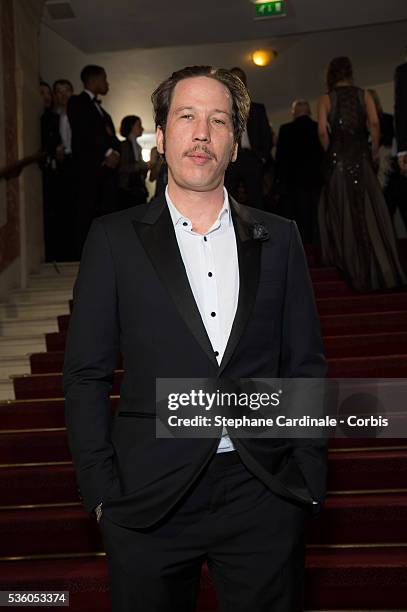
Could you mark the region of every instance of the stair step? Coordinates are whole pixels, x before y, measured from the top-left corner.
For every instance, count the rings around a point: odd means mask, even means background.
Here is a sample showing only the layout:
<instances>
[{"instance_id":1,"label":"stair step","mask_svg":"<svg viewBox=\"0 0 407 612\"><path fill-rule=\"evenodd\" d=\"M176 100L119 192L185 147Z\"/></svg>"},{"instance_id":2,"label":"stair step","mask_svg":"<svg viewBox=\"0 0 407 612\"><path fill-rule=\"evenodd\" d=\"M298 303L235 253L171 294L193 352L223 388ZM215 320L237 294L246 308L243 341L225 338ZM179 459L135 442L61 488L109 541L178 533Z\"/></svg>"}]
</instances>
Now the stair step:
<instances>
[{"instance_id":1,"label":"stair step","mask_svg":"<svg viewBox=\"0 0 407 612\"><path fill-rule=\"evenodd\" d=\"M61 373L47 374L26 375L21 377L17 376L13 379L16 399L54 398L63 397L63 390L62 371ZM123 370L117 370L114 377L114 383L111 392L112 395L119 395L120 387L123 377Z\"/></svg>"},{"instance_id":2,"label":"stair step","mask_svg":"<svg viewBox=\"0 0 407 612\"><path fill-rule=\"evenodd\" d=\"M0 378L8 378L12 375L21 374L26 374L31 372L30 358L26 355L18 355L5 357L0 356Z\"/></svg>"},{"instance_id":3,"label":"stair step","mask_svg":"<svg viewBox=\"0 0 407 612\"><path fill-rule=\"evenodd\" d=\"M67 302L61 301L62 302L40 303L29 304L27 303L4 303L0 304L0 321L4 320L5 321L17 319L20 320L28 320L45 317L52 317L56 319L59 315L65 314L69 314L70 310L68 300Z\"/></svg>"},{"instance_id":4,"label":"stair step","mask_svg":"<svg viewBox=\"0 0 407 612\"><path fill-rule=\"evenodd\" d=\"M391 312L395 310L407 310L407 292L401 293L374 295L355 295L340 297L331 297L319 298L317 301L317 307L320 315L343 314L365 312Z\"/></svg>"},{"instance_id":5,"label":"stair step","mask_svg":"<svg viewBox=\"0 0 407 612\"><path fill-rule=\"evenodd\" d=\"M62 397L60 399L19 400L0 404L0 430L10 429L45 428L65 427L65 420L64 413L65 403ZM112 412L116 409L118 401L117 397L111 399Z\"/></svg>"},{"instance_id":6,"label":"stair step","mask_svg":"<svg viewBox=\"0 0 407 612\"><path fill-rule=\"evenodd\" d=\"M51 274L60 275L68 274L72 274L77 272L79 268L79 261L69 261L67 262L57 262L56 264L48 262L41 264L41 266L38 273L46 275ZM59 270L57 272L56 266Z\"/></svg>"},{"instance_id":7,"label":"stair step","mask_svg":"<svg viewBox=\"0 0 407 612\"><path fill-rule=\"evenodd\" d=\"M337 359L328 359L328 375L332 378L403 378L407 377L407 354L402 355L390 355L374 357L341 358Z\"/></svg>"},{"instance_id":8,"label":"stair step","mask_svg":"<svg viewBox=\"0 0 407 612\"><path fill-rule=\"evenodd\" d=\"M38 352L46 350L45 333L39 334L19 336L0 337L0 356L5 357Z\"/></svg>"},{"instance_id":9,"label":"stair step","mask_svg":"<svg viewBox=\"0 0 407 612\"><path fill-rule=\"evenodd\" d=\"M331 496L326 499L324 510L316 520L311 521L309 525L308 542L313 545L344 544L368 544L373 542L377 544L398 543L407 523L407 493L402 494L359 495L345 496Z\"/></svg>"},{"instance_id":10,"label":"stair step","mask_svg":"<svg viewBox=\"0 0 407 612\"><path fill-rule=\"evenodd\" d=\"M64 289L65 288L49 290L40 288L41 289L35 289L13 290L8 296L8 301L12 303L19 303L17 304L25 303L29 304L48 303L54 301L62 302L63 301L69 302L72 297L72 290Z\"/></svg>"},{"instance_id":11,"label":"stair step","mask_svg":"<svg viewBox=\"0 0 407 612\"><path fill-rule=\"evenodd\" d=\"M30 355L31 369L32 374L38 374L56 372L63 372L64 356L64 351L49 351L45 353L37 353ZM121 356L118 360L117 369L122 369L123 365Z\"/></svg>"},{"instance_id":12,"label":"stair step","mask_svg":"<svg viewBox=\"0 0 407 612\"><path fill-rule=\"evenodd\" d=\"M40 333L54 332L58 330L58 323L56 318L45 316L37 319L11 320L4 320L0 321L0 335L2 338L6 337L10 337L33 335Z\"/></svg>"},{"instance_id":13,"label":"stair step","mask_svg":"<svg viewBox=\"0 0 407 612\"><path fill-rule=\"evenodd\" d=\"M76 277L64 277L66 276L58 277L50 277L38 275L29 277L27 289L29 290L33 289L60 290L72 290Z\"/></svg>"},{"instance_id":14,"label":"stair step","mask_svg":"<svg viewBox=\"0 0 407 612\"><path fill-rule=\"evenodd\" d=\"M342 280L339 273L337 269L332 267L322 268L310 267L309 270L311 278L313 282L318 282L335 281Z\"/></svg>"},{"instance_id":15,"label":"stair step","mask_svg":"<svg viewBox=\"0 0 407 612\"><path fill-rule=\"evenodd\" d=\"M407 332L374 333L366 334L342 335L324 336L324 343L327 357L331 359L345 357L371 357L383 355L391 355L397 353L407 354Z\"/></svg>"},{"instance_id":16,"label":"stair step","mask_svg":"<svg viewBox=\"0 0 407 612\"><path fill-rule=\"evenodd\" d=\"M407 547L379 547L369 546L368 548L362 547L340 548L316 548L307 551L306 598L306 606L318 609L346 609L358 607L369 610L394 608L400 612L405 610L407 598Z\"/></svg>"},{"instance_id":17,"label":"stair step","mask_svg":"<svg viewBox=\"0 0 407 612\"><path fill-rule=\"evenodd\" d=\"M325 315L321 316L321 324L322 332L324 336L359 334L393 332L403 332L407 331L407 311L392 310L394 311L350 314L332 315Z\"/></svg>"},{"instance_id":18,"label":"stair step","mask_svg":"<svg viewBox=\"0 0 407 612\"><path fill-rule=\"evenodd\" d=\"M33 462L62 461L71 461L72 459L68 445L67 434L65 428L61 431L49 431L9 433L4 433L0 432L0 464L11 464Z\"/></svg>"},{"instance_id":19,"label":"stair step","mask_svg":"<svg viewBox=\"0 0 407 612\"><path fill-rule=\"evenodd\" d=\"M347 296L354 295L353 291L349 288L345 282L341 280L334 281L314 282L313 285L315 296L317 298L327 297L332 296Z\"/></svg>"},{"instance_id":20,"label":"stair step","mask_svg":"<svg viewBox=\"0 0 407 612\"><path fill-rule=\"evenodd\" d=\"M55 333L48 333L45 338L46 342L47 351L52 351L50 352L59 351L65 351L66 333L57 332Z\"/></svg>"},{"instance_id":21,"label":"stair step","mask_svg":"<svg viewBox=\"0 0 407 612\"><path fill-rule=\"evenodd\" d=\"M10 400L11 399L15 399L15 393L13 383L9 378L2 378L4 379L0 379L0 401Z\"/></svg>"}]
</instances>

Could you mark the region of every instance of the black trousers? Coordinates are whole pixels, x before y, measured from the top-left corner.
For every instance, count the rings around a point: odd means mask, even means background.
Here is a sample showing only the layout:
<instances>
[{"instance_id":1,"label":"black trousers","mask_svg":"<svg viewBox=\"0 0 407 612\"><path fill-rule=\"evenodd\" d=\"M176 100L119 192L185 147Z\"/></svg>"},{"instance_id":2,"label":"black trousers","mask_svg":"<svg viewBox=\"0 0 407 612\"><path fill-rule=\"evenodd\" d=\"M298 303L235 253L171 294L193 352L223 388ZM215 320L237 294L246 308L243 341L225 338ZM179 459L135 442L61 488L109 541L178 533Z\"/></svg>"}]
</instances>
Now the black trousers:
<instances>
[{"instance_id":1,"label":"black trousers","mask_svg":"<svg viewBox=\"0 0 407 612\"><path fill-rule=\"evenodd\" d=\"M141 530L118 526L102 515L101 523L108 563L114 612L193 612L196 608L202 564L206 560L219 602L219 612L298 612L302 610L305 556L305 528L308 512L305 508L276 496L246 469L235 452L217 455L185 497L159 525Z\"/></svg>"},{"instance_id":2,"label":"black trousers","mask_svg":"<svg viewBox=\"0 0 407 612\"><path fill-rule=\"evenodd\" d=\"M285 217L296 221L302 240L304 244L311 244L315 243L317 237L318 217L318 207L321 191L319 186L314 187L305 185L301 185L291 189L290 193L282 195L280 199L278 213Z\"/></svg>"},{"instance_id":3,"label":"black trousers","mask_svg":"<svg viewBox=\"0 0 407 612\"><path fill-rule=\"evenodd\" d=\"M76 169L76 224L76 248L77 260L81 257L83 246L93 219L102 215L117 211L117 175L116 171L104 167L88 169L80 167Z\"/></svg>"}]
</instances>

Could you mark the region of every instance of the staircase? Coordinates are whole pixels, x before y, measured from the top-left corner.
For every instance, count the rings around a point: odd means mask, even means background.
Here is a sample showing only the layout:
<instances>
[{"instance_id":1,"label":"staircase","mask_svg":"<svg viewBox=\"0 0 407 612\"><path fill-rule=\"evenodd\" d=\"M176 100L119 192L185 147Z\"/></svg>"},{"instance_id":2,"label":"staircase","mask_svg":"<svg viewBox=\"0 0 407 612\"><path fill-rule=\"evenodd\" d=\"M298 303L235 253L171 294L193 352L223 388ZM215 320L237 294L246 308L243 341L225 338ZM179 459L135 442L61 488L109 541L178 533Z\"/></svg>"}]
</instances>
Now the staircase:
<instances>
[{"instance_id":1,"label":"staircase","mask_svg":"<svg viewBox=\"0 0 407 612\"><path fill-rule=\"evenodd\" d=\"M60 273L46 263L37 276L31 276L28 290L13 292L8 303L0 305L0 391L3 401L0 405L0 590L68 590L71 594L70 609L74 612L110 611L106 563L99 528L83 509L79 501L64 425L62 386L63 352L70 311L72 288L77 269L76 264L58 264ZM404 439L364 440L335 439L330 442L327 508L318 519L310 521L308 540L306 606L308 610L407 610L407 444ZM333 268L316 268L313 256L308 256L329 364L329 375L333 377L407 377L407 292L355 296ZM203 567L199 612L216 611L216 599L205 567ZM123 372L119 363L111 398L112 410L116 407Z\"/></svg>"}]
</instances>

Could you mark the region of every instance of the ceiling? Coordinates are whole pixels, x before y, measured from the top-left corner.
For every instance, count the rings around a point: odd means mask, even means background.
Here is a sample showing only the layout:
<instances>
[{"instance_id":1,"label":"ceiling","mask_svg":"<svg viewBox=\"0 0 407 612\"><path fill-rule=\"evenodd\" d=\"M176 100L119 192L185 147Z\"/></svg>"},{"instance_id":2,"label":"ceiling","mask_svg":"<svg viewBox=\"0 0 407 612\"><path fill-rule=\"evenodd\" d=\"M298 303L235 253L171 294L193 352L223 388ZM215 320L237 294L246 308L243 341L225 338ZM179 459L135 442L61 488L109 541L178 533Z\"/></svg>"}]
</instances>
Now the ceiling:
<instances>
[{"instance_id":1,"label":"ceiling","mask_svg":"<svg viewBox=\"0 0 407 612\"><path fill-rule=\"evenodd\" d=\"M287 0L287 17L260 20L254 20L254 7L251 0L205 0L197 3L186 0L113 0L71 0L67 1L76 17L72 19L53 20L49 15L47 4L60 4L62 0L50 0L45 4L43 22L65 39L87 54L132 49L148 49L164 47L245 41L281 36L357 27L372 24L394 22L407 19L407 0Z\"/></svg>"}]
</instances>

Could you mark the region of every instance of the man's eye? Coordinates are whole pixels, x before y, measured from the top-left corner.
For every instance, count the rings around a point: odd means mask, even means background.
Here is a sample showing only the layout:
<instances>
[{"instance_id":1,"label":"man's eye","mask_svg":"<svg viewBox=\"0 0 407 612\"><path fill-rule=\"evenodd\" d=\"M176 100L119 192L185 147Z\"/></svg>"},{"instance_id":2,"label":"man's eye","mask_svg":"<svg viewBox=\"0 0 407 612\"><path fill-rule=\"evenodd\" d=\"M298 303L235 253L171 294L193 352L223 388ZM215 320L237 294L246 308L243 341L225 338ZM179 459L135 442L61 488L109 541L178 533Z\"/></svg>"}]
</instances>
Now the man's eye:
<instances>
[{"instance_id":1,"label":"man's eye","mask_svg":"<svg viewBox=\"0 0 407 612\"><path fill-rule=\"evenodd\" d=\"M193 116L190 114L184 114L186 115L182 115L181 118L191 119Z\"/></svg>"},{"instance_id":2,"label":"man's eye","mask_svg":"<svg viewBox=\"0 0 407 612\"><path fill-rule=\"evenodd\" d=\"M218 124L225 125L225 121L224 121L220 119L214 119L214 122Z\"/></svg>"}]
</instances>

